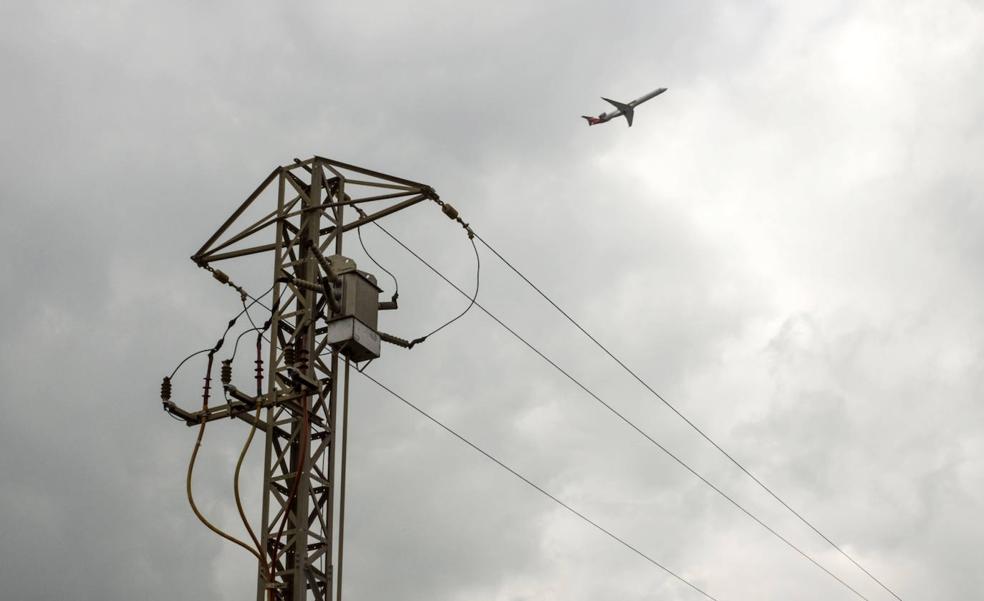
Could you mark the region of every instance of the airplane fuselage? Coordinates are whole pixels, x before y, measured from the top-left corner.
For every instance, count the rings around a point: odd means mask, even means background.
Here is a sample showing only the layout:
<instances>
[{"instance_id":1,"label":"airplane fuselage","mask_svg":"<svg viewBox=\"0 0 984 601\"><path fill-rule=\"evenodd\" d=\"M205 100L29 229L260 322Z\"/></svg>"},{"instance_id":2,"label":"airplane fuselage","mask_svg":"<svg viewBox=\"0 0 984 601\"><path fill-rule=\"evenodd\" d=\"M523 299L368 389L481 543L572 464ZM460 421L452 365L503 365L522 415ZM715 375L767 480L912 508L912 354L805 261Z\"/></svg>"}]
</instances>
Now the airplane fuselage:
<instances>
[{"instance_id":1,"label":"airplane fuselage","mask_svg":"<svg viewBox=\"0 0 984 601\"><path fill-rule=\"evenodd\" d=\"M613 118L626 114L621 108L616 110L602 113L596 117L585 117L588 121L589 125L593 125L607 122ZM667 91L667 88L658 88L625 104L630 110L643 103ZM631 126L631 118L629 122Z\"/></svg>"}]
</instances>

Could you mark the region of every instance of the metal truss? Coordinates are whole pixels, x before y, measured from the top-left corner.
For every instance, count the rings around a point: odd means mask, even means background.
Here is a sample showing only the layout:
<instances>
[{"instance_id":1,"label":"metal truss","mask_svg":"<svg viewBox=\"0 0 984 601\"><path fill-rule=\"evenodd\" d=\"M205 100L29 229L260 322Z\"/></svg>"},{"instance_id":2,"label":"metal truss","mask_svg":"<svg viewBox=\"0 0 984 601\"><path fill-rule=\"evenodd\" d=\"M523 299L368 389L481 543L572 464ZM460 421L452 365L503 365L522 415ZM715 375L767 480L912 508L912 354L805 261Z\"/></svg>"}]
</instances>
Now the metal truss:
<instances>
[{"instance_id":1,"label":"metal truss","mask_svg":"<svg viewBox=\"0 0 984 601\"><path fill-rule=\"evenodd\" d=\"M214 267L214 263L261 253L273 253L273 296L266 394L253 397L227 384L226 390L233 402L192 414L172 406L168 410L184 418L190 425L235 416L265 433L261 547L257 601L329 601L341 590L334 591L333 573L343 557L342 532L335 532L335 504L340 503L344 512L344 463L340 490L336 490L336 428L340 404L347 403L347 360L325 340L325 323L333 315L332 270L326 254L342 255L344 233L428 199L438 199L431 187L318 156L275 169L191 258L225 282L230 278ZM254 212L275 189L276 206L257 220L246 220L243 215ZM344 389L340 398L341 371L346 372Z\"/></svg>"}]
</instances>

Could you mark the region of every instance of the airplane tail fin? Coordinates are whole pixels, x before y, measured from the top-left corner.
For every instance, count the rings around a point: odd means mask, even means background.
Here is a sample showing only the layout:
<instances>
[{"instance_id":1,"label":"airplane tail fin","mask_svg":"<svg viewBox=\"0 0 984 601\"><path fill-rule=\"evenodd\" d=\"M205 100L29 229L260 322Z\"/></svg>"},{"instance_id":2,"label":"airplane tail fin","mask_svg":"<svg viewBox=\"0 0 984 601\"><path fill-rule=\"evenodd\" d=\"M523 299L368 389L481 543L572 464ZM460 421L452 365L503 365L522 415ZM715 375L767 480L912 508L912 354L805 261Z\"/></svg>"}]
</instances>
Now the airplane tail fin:
<instances>
[{"instance_id":1,"label":"airplane tail fin","mask_svg":"<svg viewBox=\"0 0 984 601\"><path fill-rule=\"evenodd\" d=\"M626 119L630 128L632 124L634 113L634 107L627 104L616 101L604 97L601 99L616 107Z\"/></svg>"},{"instance_id":2,"label":"airplane tail fin","mask_svg":"<svg viewBox=\"0 0 984 601\"><path fill-rule=\"evenodd\" d=\"M597 124L601 122L598 118L590 116L582 115L582 119L583 117L587 121L589 126L591 126Z\"/></svg>"}]
</instances>

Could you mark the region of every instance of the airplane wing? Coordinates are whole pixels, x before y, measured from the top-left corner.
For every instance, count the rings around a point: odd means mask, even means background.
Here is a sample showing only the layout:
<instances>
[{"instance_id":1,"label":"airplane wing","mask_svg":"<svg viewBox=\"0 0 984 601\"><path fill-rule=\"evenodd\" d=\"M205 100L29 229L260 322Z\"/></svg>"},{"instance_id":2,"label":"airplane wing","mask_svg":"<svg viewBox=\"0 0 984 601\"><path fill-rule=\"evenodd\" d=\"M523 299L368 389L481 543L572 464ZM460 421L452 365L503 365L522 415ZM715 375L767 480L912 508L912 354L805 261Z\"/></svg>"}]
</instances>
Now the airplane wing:
<instances>
[{"instance_id":1,"label":"airplane wing","mask_svg":"<svg viewBox=\"0 0 984 601\"><path fill-rule=\"evenodd\" d=\"M626 119L630 128L632 124L634 112L634 107L630 106L630 105L602 97L602 99L617 108Z\"/></svg>"}]
</instances>

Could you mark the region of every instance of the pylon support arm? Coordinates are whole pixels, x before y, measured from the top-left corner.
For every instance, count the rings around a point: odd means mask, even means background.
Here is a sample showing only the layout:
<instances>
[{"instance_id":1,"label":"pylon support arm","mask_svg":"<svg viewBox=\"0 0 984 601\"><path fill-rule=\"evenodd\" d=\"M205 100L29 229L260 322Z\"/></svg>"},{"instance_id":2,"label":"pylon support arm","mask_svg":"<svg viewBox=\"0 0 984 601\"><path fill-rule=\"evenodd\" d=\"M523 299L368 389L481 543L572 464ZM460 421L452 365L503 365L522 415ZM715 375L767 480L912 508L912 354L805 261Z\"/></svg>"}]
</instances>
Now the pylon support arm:
<instances>
[{"instance_id":1,"label":"pylon support arm","mask_svg":"<svg viewBox=\"0 0 984 601\"><path fill-rule=\"evenodd\" d=\"M189 412L179 407L171 401L164 401L164 409L170 414L183 420L188 427L198 427L203 421L208 422L224 419L237 418L250 424L260 429L264 429L267 425L263 420L259 420L249 412L249 408L243 403L239 402L223 405L219 407L211 408L207 411ZM275 427L279 434L286 437L288 433L280 428Z\"/></svg>"},{"instance_id":2,"label":"pylon support arm","mask_svg":"<svg viewBox=\"0 0 984 601\"><path fill-rule=\"evenodd\" d=\"M428 195L421 194L404 201L366 216L343 226L342 231L346 232L377 220L396 212L414 205L424 200L428 199ZM325 234L331 232L334 228L328 228L320 233Z\"/></svg>"}]
</instances>

